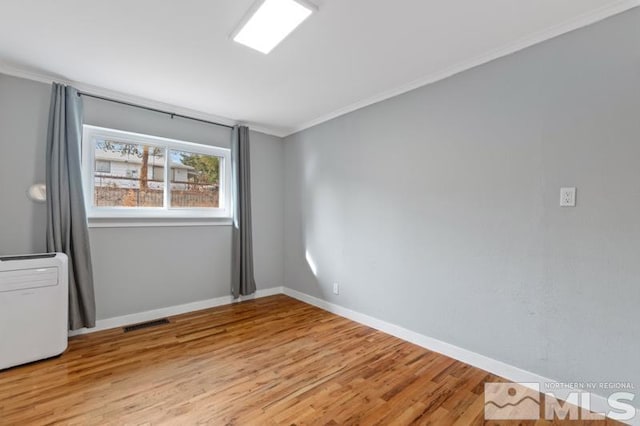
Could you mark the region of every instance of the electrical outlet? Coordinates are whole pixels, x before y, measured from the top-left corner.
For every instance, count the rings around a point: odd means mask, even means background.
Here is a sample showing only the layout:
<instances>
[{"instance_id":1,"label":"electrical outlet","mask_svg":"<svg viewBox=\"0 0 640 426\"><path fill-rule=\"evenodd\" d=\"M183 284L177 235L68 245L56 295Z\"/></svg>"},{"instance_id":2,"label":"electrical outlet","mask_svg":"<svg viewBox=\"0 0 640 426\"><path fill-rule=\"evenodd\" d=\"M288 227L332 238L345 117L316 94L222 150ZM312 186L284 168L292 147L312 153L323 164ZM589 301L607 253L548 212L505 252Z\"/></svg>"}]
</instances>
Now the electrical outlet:
<instances>
[{"instance_id":1,"label":"electrical outlet","mask_svg":"<svg viewBox=\"0 0 640 426\"><path fill-rule=\"evenodd\" d=\"M337 283L333 283L333 293L337 295L339 294L339 284Z\"/></svg>"},{"instance_id":2,"label":"electrical outlet","mask_svg":"<svg viewBox=\"0 0 640 426\"><path fill-rule=\"evenodd\" d=\"M560 207L576 207L576 187L562 187L560 193Z\"/></svg>"}]
</instances>

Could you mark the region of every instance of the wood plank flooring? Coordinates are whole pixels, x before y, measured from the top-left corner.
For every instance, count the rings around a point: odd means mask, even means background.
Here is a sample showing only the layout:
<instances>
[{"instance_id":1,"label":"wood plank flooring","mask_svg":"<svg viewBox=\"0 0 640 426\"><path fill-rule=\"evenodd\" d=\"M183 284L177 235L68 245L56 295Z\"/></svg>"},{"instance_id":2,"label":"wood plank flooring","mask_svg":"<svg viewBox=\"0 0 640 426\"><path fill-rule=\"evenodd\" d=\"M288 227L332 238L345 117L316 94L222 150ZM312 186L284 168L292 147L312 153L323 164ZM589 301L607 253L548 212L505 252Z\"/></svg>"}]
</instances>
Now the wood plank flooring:
<instances>
[{"instance_id":1,"label":"wood plank flooring","mask_svg":"<svg viewBox=\"0 0 640 426\"><path fill-rule=\"evenodd\" d=\"M170 324L124 333L117 329L71 338L68 351L58 358L0 371L0 425L41 425L50 424L105 425L207 424L216 425L401 425L408 424L473 425L484 424L484 383L504 380L475 368L287 297L280 295L173 317ZM608 420L599 422L565 422L570 425L591 424L615 424ZM543 420L510 424L547 424Z\"/></svg>"}]
</instances>

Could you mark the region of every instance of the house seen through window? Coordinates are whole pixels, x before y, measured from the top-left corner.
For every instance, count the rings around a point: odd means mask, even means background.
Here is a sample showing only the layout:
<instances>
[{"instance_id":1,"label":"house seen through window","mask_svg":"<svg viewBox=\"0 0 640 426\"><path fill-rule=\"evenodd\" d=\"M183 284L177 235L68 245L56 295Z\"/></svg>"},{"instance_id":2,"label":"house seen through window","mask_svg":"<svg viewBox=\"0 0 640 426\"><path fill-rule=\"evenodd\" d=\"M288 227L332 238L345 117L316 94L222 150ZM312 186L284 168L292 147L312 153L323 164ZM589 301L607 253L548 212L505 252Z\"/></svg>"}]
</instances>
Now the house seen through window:
<instances>
[{"instance_id":1,"label":"house seen through window","mask_svg":"<svg viewBox=\"0 0 640 426\"><path fill-rule=\"evenodd\" d=\"M90 126L85 126L83 140L85 179L84 183L89 217L131 217L135 216L166 217L229 217L228 199L229 191L229 150L222 148Z\"/></svg>"}]
</instances>

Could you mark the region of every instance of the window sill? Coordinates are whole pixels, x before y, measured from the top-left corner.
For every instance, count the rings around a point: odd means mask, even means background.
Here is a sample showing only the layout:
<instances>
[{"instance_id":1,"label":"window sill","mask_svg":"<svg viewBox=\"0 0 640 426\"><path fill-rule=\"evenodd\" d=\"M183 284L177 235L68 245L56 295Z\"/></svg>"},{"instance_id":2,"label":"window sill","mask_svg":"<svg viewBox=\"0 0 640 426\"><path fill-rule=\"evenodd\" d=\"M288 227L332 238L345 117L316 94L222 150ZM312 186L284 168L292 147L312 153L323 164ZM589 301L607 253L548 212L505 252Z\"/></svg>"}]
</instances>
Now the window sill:
<instances>
[{"instance_id":1,"label":"window sill","mask_svg":"<svg viewBox=\"0 0 640 426\"><path fill-rule=\"evenodd\" d=\"M180 227L203 226L232 226L232 218L184 218L174 217L160 218L156 217L152 218L116 218L118 217L104 218L94 217L88 219L88 228L115 228L138 227Z\"/></svg>"}]
</instances>

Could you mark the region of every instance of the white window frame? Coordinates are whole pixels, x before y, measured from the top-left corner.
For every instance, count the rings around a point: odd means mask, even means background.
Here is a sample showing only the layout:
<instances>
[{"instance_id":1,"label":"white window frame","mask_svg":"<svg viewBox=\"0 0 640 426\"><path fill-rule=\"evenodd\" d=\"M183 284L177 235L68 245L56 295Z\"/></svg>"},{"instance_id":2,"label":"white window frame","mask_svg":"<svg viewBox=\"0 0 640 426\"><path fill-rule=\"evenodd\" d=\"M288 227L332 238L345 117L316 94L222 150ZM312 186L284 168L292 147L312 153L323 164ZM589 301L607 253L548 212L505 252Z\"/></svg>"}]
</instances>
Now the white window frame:
<instances>
[{"instance_id":1,"label":"white window frame","mask_svg":"<svg viewBox=\"0 0 640 426\"><path fill-rule=\"evenodd\" d=\"M231 181L231 160L230 150L225 148L112 129L88 125L83 125L82 152L82 164L83 186L87 215L90 225L99 226L111 226L119 223L123 226L175 226L177 219L187 219L179 225L201 225L206 221L224 224L229 224L232 212ZM142 208L122 207L97 207L93 205L95 181L94 177L95 153L96 140L105 138L127 143L147 145L164 149L164 180L165 186L163 207L146 207ZM184 207L170 207L170 170L169 163L171 150L184 151L191 153L216 156L222 158L219 175L219 208L196 207L192 208ZM127 219L134 220L129 223L121 222ZM120 222L108 222L112 219Z\"/></svg>"}]
</instances>

